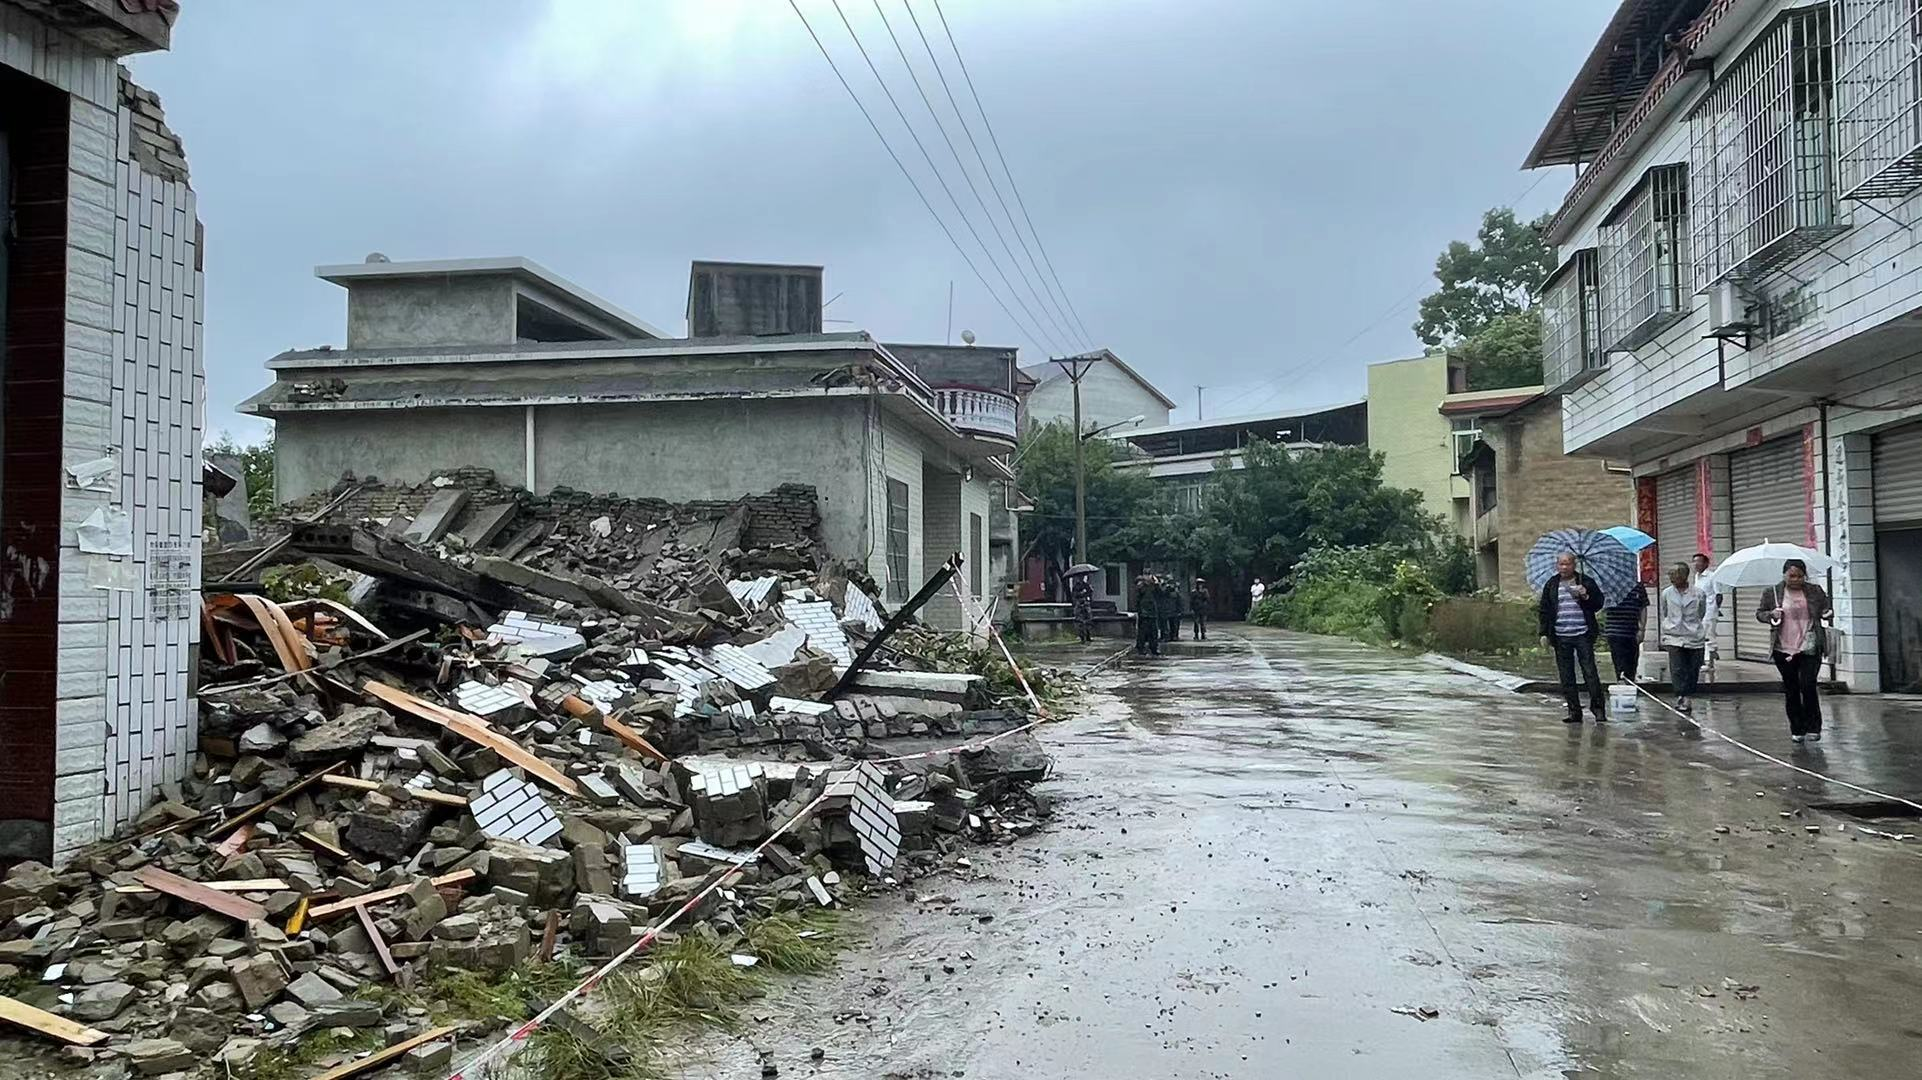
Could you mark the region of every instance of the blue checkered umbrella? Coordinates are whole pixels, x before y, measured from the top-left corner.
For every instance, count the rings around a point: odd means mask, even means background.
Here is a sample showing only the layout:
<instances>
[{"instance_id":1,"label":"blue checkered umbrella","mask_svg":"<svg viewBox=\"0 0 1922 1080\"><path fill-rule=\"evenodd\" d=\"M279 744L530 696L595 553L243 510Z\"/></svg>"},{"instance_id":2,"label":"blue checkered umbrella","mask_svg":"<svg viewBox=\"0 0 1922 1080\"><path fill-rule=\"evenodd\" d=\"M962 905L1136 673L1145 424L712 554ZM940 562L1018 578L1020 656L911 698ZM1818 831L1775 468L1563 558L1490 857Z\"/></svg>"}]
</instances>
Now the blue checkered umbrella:
<instances>
[{"instance_id":1,"label":"blue checkered umbrella","mask_svg":"<svg viewBox=\"0 0 1922 1080\"><path fill-rule=\"evenodd\" d=\"M1601 589L1605 605L1612 605L1625 597L1639 581L1638 558L1619 540L1603 532L1572 528L1555 530L1541 537L1530 549L1525 560L1525 573L1532 586L1538 590L1557 574L1556 563L1560 554L1571 553L1576 556L1579 570L1594 579Z\"/></svg>"}]
</instances>

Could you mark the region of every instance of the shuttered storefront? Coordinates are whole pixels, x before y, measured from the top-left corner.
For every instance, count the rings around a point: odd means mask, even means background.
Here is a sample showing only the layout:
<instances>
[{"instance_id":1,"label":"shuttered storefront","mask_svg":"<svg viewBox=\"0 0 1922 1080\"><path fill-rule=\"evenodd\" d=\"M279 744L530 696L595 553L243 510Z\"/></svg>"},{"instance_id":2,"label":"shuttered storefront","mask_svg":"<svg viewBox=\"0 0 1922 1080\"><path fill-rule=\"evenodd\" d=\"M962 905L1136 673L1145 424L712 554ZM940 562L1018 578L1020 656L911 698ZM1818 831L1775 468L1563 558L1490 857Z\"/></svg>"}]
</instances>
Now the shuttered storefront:
<instances>
[{"instance_id":1,"label":"shuttered storefront","mask_svg":"<svg viewBox=\"0 0 1922 1080\"><path fill-rule=\"evenodd\" d=\"M1922 423L1876 433L1871 442L1873 501L1876 540L1877 622L1882 690L1886 692L1922 692Z\"/></svg>"},{"instance_id":2,"label":"shuttered storefront","mask_svg":"<svg viewBox=\"0 0 1922 1080\"><path fill-rule=\"evenodd\" d=\"M1873 499L1875 521L1878 531L1893 526L1922 527L1922 423L1876 434L1872 441Z\"/></svg>"},{"instance_id":3,"label":"shuttered storefront","mask_svg":"<svg viewBox=\"0 0 1922 1080\"><path fill-rule=\"evenodd\" d=\"M1729 454L1730 497L1733 548L1737 550L1768 541L1805 545L1808 540L1808 499L1803 440L1799 434ZM1738 659L1769 661L1769 628L1753 619L1762 589L1749 587L1725 595L1735 630L1735 649Z\"/></svg>"},{"instance_id":4,"label":"shuttered storefront","mask_svg":"<svg viewBox=\"0 0 1922 1080\"><path fill-rule=\"evenodd\" d=\"M1656 583L1650 588L1651 600L1657 604L1657 614L1651 618L1654 634L1659 635L1661 623L1659 603L1663 588L1668 585L1668 569L1677 562L1685 562L1697 547L1696 496L1696 468L1692 465L1657 476L1656 481L1655 531L1657 538Z\"/></svg>"},{"instance_id":5,"label":"shuttered storefront","mask_svg":"<svg viewBox=\"0 0 1922 1080\"><path fill-rule=\"evenodd\" d=\"M1663 474L1656 478L1656 517L1658 584L1666 586L1669 567L1687 561L1697 548L1697 469L1692 465Z\"/></svg>"}]
</instances>

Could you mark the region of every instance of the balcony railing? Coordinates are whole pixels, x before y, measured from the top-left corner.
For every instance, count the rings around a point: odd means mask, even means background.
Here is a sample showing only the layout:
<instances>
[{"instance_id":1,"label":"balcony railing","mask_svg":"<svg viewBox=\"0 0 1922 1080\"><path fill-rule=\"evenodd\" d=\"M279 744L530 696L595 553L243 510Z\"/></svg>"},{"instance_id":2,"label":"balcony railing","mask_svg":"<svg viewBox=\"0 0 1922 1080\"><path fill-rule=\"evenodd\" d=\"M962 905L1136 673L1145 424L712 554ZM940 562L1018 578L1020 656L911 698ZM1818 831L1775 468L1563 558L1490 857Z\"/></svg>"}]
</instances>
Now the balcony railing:
<instances>
[{"instance_id":1,"label":"balcony railing","mask_svg":"<svg viewBox=\"0 0 1922 1080\"><path fill-rule=\"evenodd\" d=\"M934 389L937 403L946 419L965 434L1014 441L1017 436L1017 400L1013 395L1002 392L977 388L942 387Z\"/></svg>"}]
</instances>

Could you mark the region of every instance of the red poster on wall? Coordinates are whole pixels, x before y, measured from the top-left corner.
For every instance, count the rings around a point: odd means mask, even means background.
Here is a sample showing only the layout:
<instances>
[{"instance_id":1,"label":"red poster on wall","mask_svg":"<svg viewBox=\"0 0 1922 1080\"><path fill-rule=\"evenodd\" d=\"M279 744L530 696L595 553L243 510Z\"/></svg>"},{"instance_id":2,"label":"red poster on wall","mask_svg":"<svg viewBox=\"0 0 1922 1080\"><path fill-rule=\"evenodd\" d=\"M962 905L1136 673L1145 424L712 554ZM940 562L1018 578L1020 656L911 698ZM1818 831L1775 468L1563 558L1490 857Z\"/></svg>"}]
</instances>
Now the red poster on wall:
<instances>
[{"instance_id":1,"label":"red poster on wall","mask_svg":"<svg viewBox=\"0 0 1922 1080\"><path fill-rule=\"evenodd\" d=\"M1636 527L1648 535L1657 535L1656 513L1657 505L1656 480L1652 477L1643 477L1636 480ZM1657 552L1654 544L1642 549L1638 555L1640 576L1643 581L1651 583L1656 581L1658 573Z\"/></svg>"},{"instance_id":2,"label":"red poster on wall","mask_svg":"<svg viewBox=\"0 0 1922 1080\"><path fill-rule=\"evenodd\" d=\"M1818 540L1815 519L1815 503L1817 479L1817 441L1816 426L1812 423L1804 426L1804 469L1806 546L1817 550Z\"/></svg>"},{"instance_id":3,"label":"red poster on wall","mask_svg":"<svg viewBox=\"0 0 1922 1080\"><path fill-rule=\"evenodd\" d=\"M1697 551L1713 556L1712 477L1710 458L1704 457L1696 461L1695 506Z\"/></svg>"}]
</instances>

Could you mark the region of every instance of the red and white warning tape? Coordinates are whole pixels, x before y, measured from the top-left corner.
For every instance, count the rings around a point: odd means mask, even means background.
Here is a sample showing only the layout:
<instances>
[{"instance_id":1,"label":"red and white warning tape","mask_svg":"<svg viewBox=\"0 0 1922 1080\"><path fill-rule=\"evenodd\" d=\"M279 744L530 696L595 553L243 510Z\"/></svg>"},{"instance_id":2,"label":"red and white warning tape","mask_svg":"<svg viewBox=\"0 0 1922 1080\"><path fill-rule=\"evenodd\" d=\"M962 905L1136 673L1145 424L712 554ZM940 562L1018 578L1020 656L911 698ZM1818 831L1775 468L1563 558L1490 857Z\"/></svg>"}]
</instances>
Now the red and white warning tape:
<instances>
[{"instance_id":1,"label":"red and white warning tape","mask_svg":"<svg viewBox=\"0 0 1922 1080\"><path fill-rule=\"evenodd\" d=\"M1697 729L1759 758L1793 771L1836 786L1875 798L1894 802L1922 813L1922 805L1910 800L1844 781L1776 757L1698 721L1692 716L1679 710L1650 691L1639 683L1632 683L1639 693Z\"/></svg>"},{"instance_id":2,"label":"red and white warning tape","mask_svg":"<svg viewBox=\"0 0 1922 1080\"><path fill-rule=\"evenodd\" d=\"M462 1063L446 1080L484 1080L496 1065L504 1064L548 1019L593 991L604 979L650 945L743 870L778 839L819 810L828 797L824 794L804 806L752 850L750 857L717 873L715 878L657 924L645 931L638 939L544 1009ZM988 630L1003 652L1040 719L987 738L920 753L867 760L877 763L892 763L982 747L1052 720L1028 683L1024 673L991 623ZM972 605L956 586L965 613L972 616Z\"/></svg>"}]
</instances>

